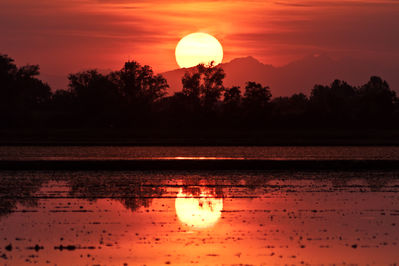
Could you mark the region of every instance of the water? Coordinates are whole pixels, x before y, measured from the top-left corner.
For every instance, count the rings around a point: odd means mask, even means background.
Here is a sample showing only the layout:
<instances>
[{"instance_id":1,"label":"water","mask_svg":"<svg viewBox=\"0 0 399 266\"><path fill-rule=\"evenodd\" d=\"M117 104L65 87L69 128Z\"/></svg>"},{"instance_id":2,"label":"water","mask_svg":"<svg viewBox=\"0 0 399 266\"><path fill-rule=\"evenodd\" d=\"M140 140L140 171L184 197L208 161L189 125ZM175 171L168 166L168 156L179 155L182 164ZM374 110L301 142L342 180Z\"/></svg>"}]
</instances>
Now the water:
<instances>
[{"instance_id":1,"label":"water","mask_svg":"<svg viewBox=\"0 0 399 266\"><path fill-rule=\"evenodd\" d=\"M94 264L107 265L191 265L243 265L352 264L365 264L386 265L398 263L399 223L399 172L220 172L190 171L137 172L74 171L54 172L2 171L0 176L0 259L4 264L17 265L35 263L39 264L78 265Z\"/></svg>"},{"instance_id":2,"label":"water","mask_svg":"<svg viewBox=\"0 0 399 266\"><path fill-rule=\"evenodd\" d=\"M298 146L278 147L248 147L244 146L228 147L205 147L201 146L183 147L167 147L163 146L153 147L133 147L91 146L39 146L2 146L0 149L0 160L76 160L89 159L102 160L125 159L262 159L285 160L337 160L335 159L348 160L354 159L363 160L399 160L399 146L385 147L351 147L347 146L337 147L302 147Z\"/></svg>"}]
</instances>

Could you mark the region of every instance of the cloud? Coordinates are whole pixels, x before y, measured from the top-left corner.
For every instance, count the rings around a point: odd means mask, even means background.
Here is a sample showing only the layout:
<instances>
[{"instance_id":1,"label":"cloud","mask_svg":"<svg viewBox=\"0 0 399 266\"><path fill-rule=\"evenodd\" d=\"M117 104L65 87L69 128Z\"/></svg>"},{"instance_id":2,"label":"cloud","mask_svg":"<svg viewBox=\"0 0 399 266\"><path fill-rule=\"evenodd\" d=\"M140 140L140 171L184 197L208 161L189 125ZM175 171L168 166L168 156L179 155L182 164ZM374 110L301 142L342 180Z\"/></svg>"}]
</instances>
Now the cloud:
<instances>
[{"instance_id":1,"label":"cloud","mask_svg":"<svg viewBox=\"0 0 399 266\"><path fill-rule=\"evenodd\" d=\"M237 0L233 1L221 0L210 1L176 0L167 1L153 0L4 0L0 2L0 40L2 52L9 54L20 62L40 63L44 72L51 74L67 73L87 67L119 68L126 59L136 59L143 63L152 65L156 71L163 71L177 67L174 57L174 48L179 39L189 33L197 31L207 32L217 37L224 46L226 61L241 56L253 55L264 62L280 65L313 52L327 51L335 55L374 56L382 59L398 56L399 38L399 1L391 0L368 1L352 0L337 1L329 0L321 1L309 0L247 1Z\"/></svg>"}]
</instances>

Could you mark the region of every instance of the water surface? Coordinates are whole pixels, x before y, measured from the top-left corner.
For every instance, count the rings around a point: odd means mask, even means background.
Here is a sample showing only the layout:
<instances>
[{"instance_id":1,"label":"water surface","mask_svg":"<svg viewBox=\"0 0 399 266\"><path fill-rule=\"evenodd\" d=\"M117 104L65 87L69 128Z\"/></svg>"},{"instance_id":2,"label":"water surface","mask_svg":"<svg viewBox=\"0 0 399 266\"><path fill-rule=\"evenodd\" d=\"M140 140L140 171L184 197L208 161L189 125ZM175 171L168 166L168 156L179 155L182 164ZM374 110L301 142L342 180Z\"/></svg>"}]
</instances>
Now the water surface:
<instances>
[{"instance_id":1,"label":"water surface","mask_svg":"<svg viewBox=\"0 0 399 266\"><path fill-rule=\"evenodd\" d=\"M157 265L166 264L189 265L215 265L354 264L366 264L385 265L399 263L398 245L399 237L399 172L203 172L166 171L162 172L107 172L103 171L81 172L0 172L0 261L14 266L29 263L67 265L97 264L104 265Z\"/></svg>"}]
</instances>

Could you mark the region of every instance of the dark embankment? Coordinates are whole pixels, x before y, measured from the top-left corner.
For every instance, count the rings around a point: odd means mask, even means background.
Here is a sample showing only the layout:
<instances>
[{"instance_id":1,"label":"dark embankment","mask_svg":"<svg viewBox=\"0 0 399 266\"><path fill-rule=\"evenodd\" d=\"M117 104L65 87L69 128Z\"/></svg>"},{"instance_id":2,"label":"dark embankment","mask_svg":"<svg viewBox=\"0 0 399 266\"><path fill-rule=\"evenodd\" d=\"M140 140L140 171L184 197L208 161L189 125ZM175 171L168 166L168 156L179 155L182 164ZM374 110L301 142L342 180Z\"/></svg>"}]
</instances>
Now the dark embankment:
<instances>
[{"instance_id":1,"label":"dark embankment","mask_svg":"<svg viewBox=\"0 0 399 266\"><path fill-rule=\"evenodd\" d=\"M43 146L120 146L349 146L386 146L399 145L399 130L391 129L380 130L366 129L343 130L333 129L284 129L278 130L274 129L262 130L211 129L196 129L178 128L173 130L159 129L138 130L128 129L40 129L4 129L0 130L0 145Z\"/></svg>"},{"instance_id":2,"label":"dark embankment","mask_svg":"<svg viewBox=\"0 0 399 266\"><path fill-rule=\"evenodd\" d=\"M40 160L16 161L4 160L0 161L0 170L101 170L150 170L154 171L161 170L290 170L294 171L301 170L343 171L349 171L354 170L359 171L378 170L382 171L395 170L399 170L399 161L395 160L233 160L229 159L217 160L176 160L172 159L170 160Z\"/></svg>"}]
</instances>

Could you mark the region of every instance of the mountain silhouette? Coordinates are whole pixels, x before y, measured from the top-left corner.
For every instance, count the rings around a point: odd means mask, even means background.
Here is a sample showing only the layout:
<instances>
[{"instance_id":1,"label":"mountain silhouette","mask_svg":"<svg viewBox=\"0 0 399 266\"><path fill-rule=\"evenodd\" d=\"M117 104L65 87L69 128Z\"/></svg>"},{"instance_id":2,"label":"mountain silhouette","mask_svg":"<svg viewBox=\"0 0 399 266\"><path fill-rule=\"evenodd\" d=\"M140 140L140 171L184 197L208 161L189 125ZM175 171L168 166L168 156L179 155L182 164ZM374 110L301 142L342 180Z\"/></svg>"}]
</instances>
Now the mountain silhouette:
<instances>
[{"instance_id":1,"label":"mountain silhouette","mask_svg":"<svg viewBox=\"0 0 399 266\"><path fill-rule=\"evenodd\" d=\"M336 79L344 80L354 85L359 85L365 83L371 76L376 75L380 76L388 81L393 90L398 90L399 86L399 76L396 75L399 68L399 64L395 62L391 65L384 65L374 62L346 57L338 60L333 59L326 54L316 54L307 56L301 59L280 67L264 64L250 56L242 58L238 58L226 63L220 65L225 70L226 76L224 83L226 87L239 86L243 89L247 81L253 81L270 86L274 97L283 96L287 96L301 92L308 95L315 84L327 85ZM188 69L177 69L175 70L161 73L167 80L170 86L169 95L171 95L175 92L181 91L182 86L181 79Z\"/></svg>"}]
</instances>

